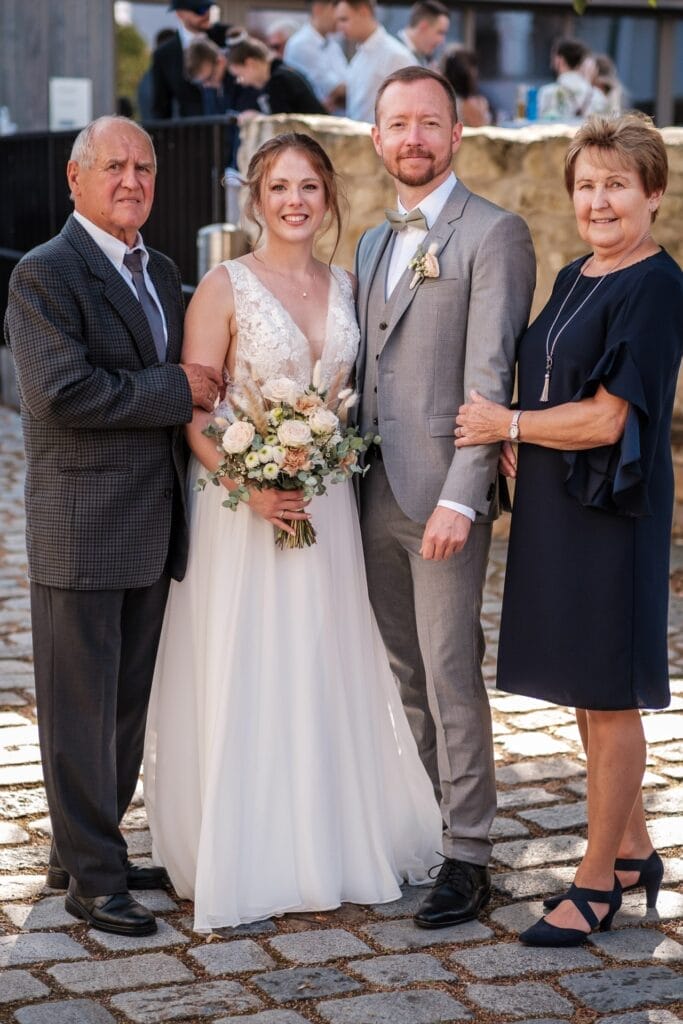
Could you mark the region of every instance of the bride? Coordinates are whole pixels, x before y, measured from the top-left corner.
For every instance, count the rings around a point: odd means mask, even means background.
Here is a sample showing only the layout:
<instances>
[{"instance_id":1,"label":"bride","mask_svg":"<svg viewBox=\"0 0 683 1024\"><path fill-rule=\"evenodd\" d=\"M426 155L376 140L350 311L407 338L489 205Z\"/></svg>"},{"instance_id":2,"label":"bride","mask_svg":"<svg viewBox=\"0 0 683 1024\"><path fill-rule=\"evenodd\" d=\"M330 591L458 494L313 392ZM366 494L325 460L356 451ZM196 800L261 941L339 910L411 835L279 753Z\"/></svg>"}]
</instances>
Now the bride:
<instances>
[{"instance_id":1,"label":"bride","mask_svg":"<svg viewBox=\"0 0 683 1024\"><path fill-rule=\"evenodd\" d=\"M352 484L338 484L307 504L299 491L254 490L235 513L224 508L221 487L192 492L196 479L219 463L214 441L202 435L210 416L197 410L186 434L194 456L190 465L191 534L189 566L183 583L172 584L158 656L148 719L145 756L145 794L156 862L165 864L178 895L195 900L195 929L203 932L291 912L329 910L346 901L368 904L398 899L400 882L423 883L441 845L441 819L429 780L419 759L369 603ZM323 385L352 372L359 340L350 275L313 258L313 242L328 216L341 231L336 179L330 160L313 138L289 133L266 142L253 157L248 172L249 214L262 228L263 243L254 253L212 269L199 285L187 312L183 360L215 366L236 383L248 371L260 381L287 375L303 387L310 383L313 364L320 360ZM292 532L292 521L311 516L318 542L308 549L278 550L273 525Z\"/></svg>"}]
</instances>

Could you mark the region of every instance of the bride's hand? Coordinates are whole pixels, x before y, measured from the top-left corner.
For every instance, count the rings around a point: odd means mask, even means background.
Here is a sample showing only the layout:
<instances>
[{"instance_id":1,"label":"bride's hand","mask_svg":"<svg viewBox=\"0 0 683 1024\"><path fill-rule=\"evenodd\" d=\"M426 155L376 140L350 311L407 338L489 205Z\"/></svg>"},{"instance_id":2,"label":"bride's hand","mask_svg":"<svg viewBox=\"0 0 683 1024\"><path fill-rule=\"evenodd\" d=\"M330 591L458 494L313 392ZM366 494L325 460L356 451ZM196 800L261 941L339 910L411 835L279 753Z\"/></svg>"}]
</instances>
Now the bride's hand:
<instances>
[{"instance_id":1,"label":"bride's hand","mask_svg":"<svg viewBox=\"0 0 683 1024\"><path fill-rule=\"evenodd\" d=\"M290 524L296 520L309 520L311 515L304 511L310 500L305 500L302 490L282 490L275 488L267 488L260 490L256 488L249 488L249 507L257 514L275 526L292 535L295 531Z\"/></svg>"}]
</instances>

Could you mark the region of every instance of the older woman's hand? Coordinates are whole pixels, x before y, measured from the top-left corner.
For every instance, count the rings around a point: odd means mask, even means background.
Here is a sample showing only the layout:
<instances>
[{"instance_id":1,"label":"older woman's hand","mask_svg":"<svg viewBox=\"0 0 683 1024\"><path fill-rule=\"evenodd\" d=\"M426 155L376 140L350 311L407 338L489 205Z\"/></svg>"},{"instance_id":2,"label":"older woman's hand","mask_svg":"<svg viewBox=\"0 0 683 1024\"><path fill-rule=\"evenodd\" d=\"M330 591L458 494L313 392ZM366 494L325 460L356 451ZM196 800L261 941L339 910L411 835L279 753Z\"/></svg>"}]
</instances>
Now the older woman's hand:
<instances>
[{"instance_id":1,"label":"older woman's hand","mask_svg":"<svg viewBox=\"0 0 683 1024\"><path fill-rule=\"evenodd\" d=\"M475 391L470 391L470 397L471 401L461 406L455 420L456 426L454 431L455 439L454 443L456 448L468 446L498 442L508 437L509 425L511 417L510 410L481 396Z\"/></svg>"},{"instance_id":2,"label":"older woman's hand","mask_svg":"<svg viewBox=\"0 0 683 1024\"><path fill-rule=\"evenodd\" d=\"M498 466L499 473L508 478L516 478L517 472L517 457L515 448L511 441L507 440L502 443Z\"/></svg>"}]
</instances>

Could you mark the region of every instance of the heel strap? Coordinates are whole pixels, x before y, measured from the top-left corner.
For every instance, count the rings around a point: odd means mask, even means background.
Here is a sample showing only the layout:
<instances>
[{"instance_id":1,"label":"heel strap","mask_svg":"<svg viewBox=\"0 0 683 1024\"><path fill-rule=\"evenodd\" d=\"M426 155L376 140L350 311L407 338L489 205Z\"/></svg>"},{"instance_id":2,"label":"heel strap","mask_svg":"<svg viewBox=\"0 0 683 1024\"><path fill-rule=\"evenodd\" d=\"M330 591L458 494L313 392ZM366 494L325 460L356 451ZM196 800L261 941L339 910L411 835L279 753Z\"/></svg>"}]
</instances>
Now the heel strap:
<instances>
[{"instance_id":1,"label":"heel strap","mask_svg":"<svg viewBox=\"0 0 683 1024\"><path fill-rule=\"evenodd\" d=\"M660 860L655 850L645 859L639 859L617 858L615 861L615 870L626 871L642 871L652 861Z\"/></svg>"}]
</instances>

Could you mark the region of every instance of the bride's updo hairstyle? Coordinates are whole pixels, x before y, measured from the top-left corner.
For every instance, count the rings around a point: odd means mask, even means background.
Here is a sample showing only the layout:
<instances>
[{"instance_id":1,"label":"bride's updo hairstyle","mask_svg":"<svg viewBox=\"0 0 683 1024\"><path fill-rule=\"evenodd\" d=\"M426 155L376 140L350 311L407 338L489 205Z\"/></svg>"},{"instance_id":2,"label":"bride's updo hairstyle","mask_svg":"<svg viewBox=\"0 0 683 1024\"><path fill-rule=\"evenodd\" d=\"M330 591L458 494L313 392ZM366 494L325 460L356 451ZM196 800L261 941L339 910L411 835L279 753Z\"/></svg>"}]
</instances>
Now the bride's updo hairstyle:
<instances>
[{"instance_id":1,"label":"bride's updo hairstyle","mask_svg":"<svg viewBox=\"0 0 683 1024\"><path fill-rule=\"evenodd\" d=\"M245 216L258 227L257 245L263 230L257 215L261 205L262 192L272 167L278 157L287 150L296 150L305 155L315 173L319 176L323 183L327 208L335 228L335 242L330 263L338 246L342 227L342 218L340 208L338 177L327 154L317 141L306 134L294 132L280 134L265 142L253 155L248 167L246 183L249 191L248 199L245 208Z\"/></svg>"}]
</instances>

